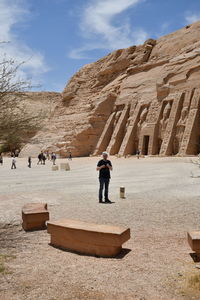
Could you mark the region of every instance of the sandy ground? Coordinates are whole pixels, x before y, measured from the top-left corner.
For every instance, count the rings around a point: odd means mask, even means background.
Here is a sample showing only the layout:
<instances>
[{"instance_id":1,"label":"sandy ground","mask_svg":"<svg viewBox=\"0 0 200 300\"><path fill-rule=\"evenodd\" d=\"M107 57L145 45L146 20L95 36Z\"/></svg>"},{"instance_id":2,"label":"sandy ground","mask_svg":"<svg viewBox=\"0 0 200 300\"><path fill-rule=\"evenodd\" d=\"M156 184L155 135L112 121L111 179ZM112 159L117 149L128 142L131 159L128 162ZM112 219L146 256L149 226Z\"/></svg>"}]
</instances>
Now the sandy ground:
<instances>
[{"instance_id":1,"label":"sandy ground","mask_svg":"<svg viewBox=\"0 0 200 300\"><path fill-rule=\"evenodd\" d=\"M28 169L26 159L17 159L17 170L10 170L10 159L5 159L5 163L0 169L0 222L1 226L0 235L0 253L15 256L6 263L6 272L0 274L0 299L33 300L95 300L130 300L134 299L147 300L200 299L200 294L189 294L185 286L188 274L195 269L195 264L190 255L190 250L186 238L186 232L190 230L199 229L200 225L199 213L200 209L200 170L197 165L191 163L191 158L145 158L141 159L131 158L125 159L112 157L113 169L110 187L110 198L115 204L99 204L97 199L98 181L98 175L95 169L98 158L77 158L70 162L71 171L51 171L51 163L47 162L46 166L37 165L34 159L32 169ZM54 248L49 245L50 238L46 231L40 231L25 233L21 228L21 207L28 202L48 202L52 221L63 217L105 224L121 225L131 228L131 238L124 246L125 250L117 258L109 259L80 255ZM126 186L126 199L119 199L119 186ZM197 178L191 178L192 171Z\"/></svg>"}]
</instances>

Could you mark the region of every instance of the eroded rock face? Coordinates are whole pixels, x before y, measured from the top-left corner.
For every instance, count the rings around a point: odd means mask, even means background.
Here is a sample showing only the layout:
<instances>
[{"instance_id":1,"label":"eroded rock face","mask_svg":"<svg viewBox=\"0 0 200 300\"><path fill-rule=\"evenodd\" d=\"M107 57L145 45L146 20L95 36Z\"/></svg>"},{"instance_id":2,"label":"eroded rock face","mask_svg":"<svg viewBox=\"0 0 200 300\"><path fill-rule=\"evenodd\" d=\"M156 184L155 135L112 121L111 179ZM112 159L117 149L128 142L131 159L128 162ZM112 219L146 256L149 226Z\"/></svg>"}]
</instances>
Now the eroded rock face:
<instances>
[{"instance_id":1,"label":"eroded rock face","mask_svg":"<svg viewBox=\"0 0 200 300\"><path fill-rule=\"evenodd\" d=\"M49 142L50 140L51 134L47 132L48 128L49 121L54 112L55 108L58 103L62 101L62 97L61 93L51 92L30 92L32 93L28 93L28 95L27 99L23 101L23 103L28 111L33 113L33 115L37 115L38 113L42 113L41 126L45 126L44 127L46 131L45 133L48 138L49 136ZM43 142L38 138L39 134L38 134L31 140L31 144L27 144L22 150L20 153L20 156L36 156L37 153L41 151L41 147L43 147Z\"/></svg>"},{"instance_id":2,"label":"eroded rock face","mask_svg":"<svg viewBox=\"0 0 200 300\"><path fill-rule=\"evenodd\" d=\"M65 88L62 95L62 99L58 101L52 116L43 130L39 132L25 148L31 150L36 144L42 150L55 151L64 157L70 150L74 156L98 155L105 149L112 155L117 154L122 155L135 154L138 149L144 154L158 155L190 155L199 153L200 149L200 47L200 22L195 23L156 41L151 39L146 41L143 45L116 51L94 63L84 66L79 72L74 75ZM26 153L23 149L22 154Z\"/></svg>"}]
</instances>

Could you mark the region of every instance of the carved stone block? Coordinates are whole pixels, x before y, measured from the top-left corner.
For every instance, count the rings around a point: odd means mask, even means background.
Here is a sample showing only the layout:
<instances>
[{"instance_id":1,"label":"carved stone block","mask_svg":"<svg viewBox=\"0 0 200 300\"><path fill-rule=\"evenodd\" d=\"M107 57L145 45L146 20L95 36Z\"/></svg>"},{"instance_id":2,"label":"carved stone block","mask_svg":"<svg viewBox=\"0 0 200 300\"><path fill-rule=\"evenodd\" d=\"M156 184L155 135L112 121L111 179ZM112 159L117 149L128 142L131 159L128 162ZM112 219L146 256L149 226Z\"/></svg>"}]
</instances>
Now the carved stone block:
<instances>
[{"instance_id":1,"label":"carved stone block","mask_svg":"<svg viewBox=\"0 0 200 300\"><path fill-rule=\"evenodd\" d=\"M46 229L46 221L50 220L49 219L49 213L47 209L47 204L45 203L29 203L25 205L24 205L22 209L22 217L23 223L22 221L22 226L25 231L31 230Z\"/></svg>"},{"instance_id":2,"label":"carved stone block","mask_svg":"<svg viewBox=\"0 0 200 300\"><path fill-rule=\"evenodd\" d=\"M57 247L65 248L65 249L89 255L93 255L105 257L113 257L119 254L122 248L122 244L123 244L130 239L130 229L128 228L119 227L107 225L92 224L75 220L62 219L57 221L52 222L48 222L47 226L48 232L51 236L51 244Z\"/></svg>"}]
</instances>

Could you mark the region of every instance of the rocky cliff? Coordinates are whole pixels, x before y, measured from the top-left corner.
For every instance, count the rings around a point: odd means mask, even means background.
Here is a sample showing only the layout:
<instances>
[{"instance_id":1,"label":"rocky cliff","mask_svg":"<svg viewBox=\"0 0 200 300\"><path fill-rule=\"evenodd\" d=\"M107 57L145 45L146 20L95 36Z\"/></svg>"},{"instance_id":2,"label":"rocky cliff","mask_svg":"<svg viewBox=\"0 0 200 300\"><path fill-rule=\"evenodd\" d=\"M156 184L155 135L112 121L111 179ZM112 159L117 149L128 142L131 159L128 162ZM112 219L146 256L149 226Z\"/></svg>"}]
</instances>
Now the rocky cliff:
<instances>
[{"instance_id":1,"label":"rocky cliff","mask_svg":"<svg viewBox=\"0 0 200 300\"><path fill-rule=\"evenodd\" d=\"M85 66L72 77L62 93L62 97L57 99L57 104L47 124L22 151L21 156L29 153L33 155L41 149L55 151L64 157L70 149L74 156L84 156L92 154L96 155L106 150L112 155L117 154L122 155L135 154L138 149L144 154L158 155L190 155L197 154L200 150L200 41L200 22L197 22L176 32L156 40L149 39L142 46L133 46L126 49L120 49L93 63Z\"/></svg>"}]
</instances>

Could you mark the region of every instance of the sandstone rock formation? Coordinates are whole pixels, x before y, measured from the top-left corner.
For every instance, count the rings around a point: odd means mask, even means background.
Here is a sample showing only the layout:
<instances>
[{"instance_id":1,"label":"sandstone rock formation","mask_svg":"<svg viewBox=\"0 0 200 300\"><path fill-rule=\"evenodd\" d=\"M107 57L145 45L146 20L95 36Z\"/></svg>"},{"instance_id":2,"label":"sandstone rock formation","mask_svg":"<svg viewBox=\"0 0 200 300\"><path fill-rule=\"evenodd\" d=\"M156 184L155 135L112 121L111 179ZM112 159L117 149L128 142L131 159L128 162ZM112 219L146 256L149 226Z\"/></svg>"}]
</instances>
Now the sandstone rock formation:
<instances>
[{"instance_id":1,"label":"sandstone rock formation","mask_svg":"<svg viewBox=\"0 0 200 300\"><path fill-rule=\"evenodd\" d=\"M66 155L70 149L74 156L84 156L92 154L97 155L106 150L112 155L118 154L120 155L135 154L138 148L145 155L191 155L199 153L200 149L200 44L200 22L197 22L176 32L156 40L148 39L143 45L118 50L110 54L94 63L84 66L79 72L74 75L65 88L62 94L62 99L58 100L56 108L47 124L22 151L22 155L35 151L36 147L45 150L55 151L61 155Z\"/></svg>"},{"instance_id":2,"label":"sandstone rock formation","mask_svg":"<svg viewBox=\"0 0 200 300\"><path fill-rule=\"evenodd\" d=\"M28 111L33 113L33 115L37 115L38 113L42 112L43 118L43 120L41 120L43 126L48 130L48 124L54 111L57 104L61 101L62 101L62 97L61 93L51 92L29 92L27 98L22 103ZM35 136L31 141L31 150L28 146L30 152L26 152L26 145L24 148L21 154L25 156L27 156L31 155L35 156L38 151L40 151L41 147L40 142L37 138L37 136Z\"/></svg>"}]
</instances>

